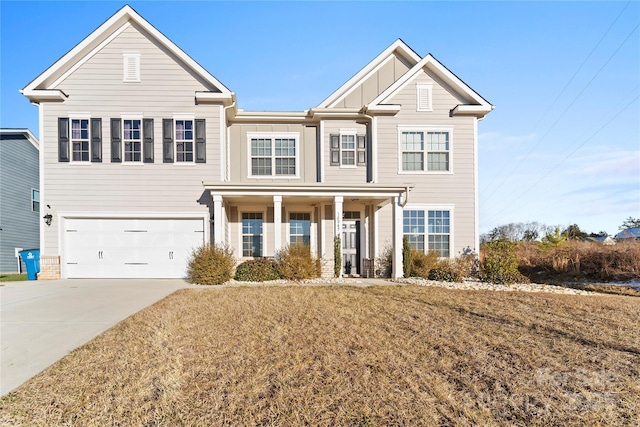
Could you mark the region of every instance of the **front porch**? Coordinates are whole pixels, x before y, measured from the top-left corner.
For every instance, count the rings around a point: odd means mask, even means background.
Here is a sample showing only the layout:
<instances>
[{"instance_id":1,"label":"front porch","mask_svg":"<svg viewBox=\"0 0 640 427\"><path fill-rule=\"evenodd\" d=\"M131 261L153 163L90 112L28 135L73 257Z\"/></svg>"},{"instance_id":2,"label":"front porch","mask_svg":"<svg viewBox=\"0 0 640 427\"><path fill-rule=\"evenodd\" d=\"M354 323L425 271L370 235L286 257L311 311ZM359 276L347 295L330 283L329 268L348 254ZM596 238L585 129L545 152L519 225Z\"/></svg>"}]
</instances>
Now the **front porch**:
<instances>
[{"instance_id":1,"label":"front porch","mask_svg":"<svg viewBox=\"0 0 640 427\"><path fill-rule=\"evenodd\" d=\"M402 277L402 210L414 185L397 186L364 184L358 187L347 185L249 183L251 184L211 183L204 182L204 186L211 196L212 242L219 245L229 245L240 261L256 257L273 256L286 245L301 242L309 245L313 255L321 259L323 277L334 277L334 266L336 237L340 238L341 271L339 276L374 276L373 260L381 256L381 242L390 241L392 248L392 278ZM380 227L379 213L383 210L390 210L393 220L393 227Z\"/></svg>"}]
</instances>

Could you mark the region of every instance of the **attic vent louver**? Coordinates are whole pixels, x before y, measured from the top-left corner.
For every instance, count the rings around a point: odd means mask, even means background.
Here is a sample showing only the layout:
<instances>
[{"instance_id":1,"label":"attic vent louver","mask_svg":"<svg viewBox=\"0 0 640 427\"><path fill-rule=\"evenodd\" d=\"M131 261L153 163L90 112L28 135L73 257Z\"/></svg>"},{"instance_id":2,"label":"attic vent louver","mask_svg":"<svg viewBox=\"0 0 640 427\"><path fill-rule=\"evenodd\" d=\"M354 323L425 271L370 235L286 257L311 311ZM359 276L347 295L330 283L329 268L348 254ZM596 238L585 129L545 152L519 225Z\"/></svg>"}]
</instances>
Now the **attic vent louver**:
<instances>
[{"instance_id":1,"label":"attic vent louver","mask_svg":"<svg viewBox=\"0 0 640 427\"><path fill-rule=\"evenodd\" d=\"M140 82L140 53L123 53L123 82Z\"/></svg>"},{"instance_id":2,"label":"attic vent louver","mask_svg":"<svg viewBox=\"0 0 640 427\"><path fill-rule=\"evenodd\" d=\"M432 111L432 85L428 84L417 84L417 111Z\"/></svg>"}]
</instances>

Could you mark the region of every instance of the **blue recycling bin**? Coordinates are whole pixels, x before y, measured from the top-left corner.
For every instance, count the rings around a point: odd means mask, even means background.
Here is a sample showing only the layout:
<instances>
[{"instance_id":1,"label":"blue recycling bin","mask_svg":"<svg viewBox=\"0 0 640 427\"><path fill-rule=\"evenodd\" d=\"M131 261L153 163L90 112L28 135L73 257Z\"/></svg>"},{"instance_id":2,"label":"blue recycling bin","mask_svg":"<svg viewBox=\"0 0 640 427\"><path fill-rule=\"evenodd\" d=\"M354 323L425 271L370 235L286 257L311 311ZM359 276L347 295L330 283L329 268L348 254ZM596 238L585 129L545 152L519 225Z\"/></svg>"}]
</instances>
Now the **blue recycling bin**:
<instances>
[{"instance_id":1,"label":"blue recycling bin","mask_svg":"<svg viewBox=\"0 0 640 427\"><path fill-rule=\"evenodd\" d=\"M19 252L19 254L26 266L28 280L37 280L37 275L40 271L40 250L33 250L24 250Z\"/></svg>"}]
</instances>

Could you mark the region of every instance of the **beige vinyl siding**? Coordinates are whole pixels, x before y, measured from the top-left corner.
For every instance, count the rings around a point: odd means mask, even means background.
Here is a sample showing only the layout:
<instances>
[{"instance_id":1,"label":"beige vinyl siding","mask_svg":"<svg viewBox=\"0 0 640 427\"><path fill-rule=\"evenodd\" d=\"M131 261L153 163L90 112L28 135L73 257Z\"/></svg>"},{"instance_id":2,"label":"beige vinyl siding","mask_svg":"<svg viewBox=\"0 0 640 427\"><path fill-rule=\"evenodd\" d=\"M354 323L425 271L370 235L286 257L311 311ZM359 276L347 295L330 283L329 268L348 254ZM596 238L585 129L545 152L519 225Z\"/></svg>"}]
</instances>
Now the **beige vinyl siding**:
<instances>
[{"instance_id":1,"label":"beige vinyl siding","mask_svg":"<svg viewBox=\"0 0 640 427\"><path fill-rule=\"evenodd\" d=\"M306 126L298 124L232 124L230 128L230 182L291 182L303 184L317 181L316 168L316 150L317 128L313 126ZM298 177L250 177L250 150L247 136L247 132L266 133L294 133L299 134L298 144L296 148L298 152L298 161L295 166L298 170Z\"/></svg>"},{"instance_id":2,"label":"beige vinyl siding","mask_svg":"<svg viewBox=\"0 0 640 427\"><path fill-rule=\"evenodd\" d=\"M410 192L408 209L416 205L454 205L453 225L454 243L451 253L455 255L468 246L474 249L475 243L475 208L474 141L474 117L450 117L449 111L462 102L450 88L425 73L420 73L416 78L408 83L389 103L402 105L401 111L395 117L379 117L378 122L378 177L380 183L411 183L416 187ZM432 126L452 129L450 163L453 173L447 174L418 173L414 174L399 174L398 126ZM429 83L433 85L432 94L433 112L417 112L417 104L416 83ZM391 236L392 228L390 214L384 213L388 220L379 220L380 245L387 236Z\"/></svg>"},{"instance_id":3,"label":"beige vinyl siding","mask_svg":"<svg viewBox=\"0 0 640 427\"><path fill-rule=\"evenodd\" d=\"M358 108L370 102L408 71L410 66L403 60L395 55L375 72L349 93L334 106L337 108Z\"/></svg>"},{"instance_id":4,"label":"beige vinyl siding","mask_svg":"<svg viewBox=\"0 0 640 427\"><path fill-rule=\"evenodd\" d=\"M202 181L220 180L220 126L221 106L209 104L195 105L195 92L211 90L161 47L153 42L135 26L130 26L121 33L56 86L70 97L63 103L43 103L42 149L45 155L43 205L50 204L54 220L51 226L44 229L45 251L42 255L59 255L57 214L70 212L81 213L141 214L146 213L208 213L209 196L203 193ZM79 164L58 162L58 117L69 117L70 113L88 113L94 118L102 118L102 163ZM110 130L110 118L120 118L122 114L138 114L154 120L154 164L111 163ZM196 164L163 163L162 150L162 118L173 118L173 114L189 114L196 118L206 119L206 163ZM141 82L123 83L123 52L139 52L141 60Z\"/></svg>"},{"instance_id":5,"label":"beige vinyl siding","mask_svg":"<svg viewBox=\"0 0 640 427\"><path fill-rule=\"evenodd\" d=\"M331 166L331 146L330 135L335 134L339 134L341 129L355 129L357 134L366 134L367 130L365 125L355 123L355 121L341 120L328 120L324 122L324 134L321 141L324 145L323 155L324 159L324 177L323 182L328 183L366 183L367 173L367 166L365 165L344 167L335 165Z\"/></svg>"}]
</instances>

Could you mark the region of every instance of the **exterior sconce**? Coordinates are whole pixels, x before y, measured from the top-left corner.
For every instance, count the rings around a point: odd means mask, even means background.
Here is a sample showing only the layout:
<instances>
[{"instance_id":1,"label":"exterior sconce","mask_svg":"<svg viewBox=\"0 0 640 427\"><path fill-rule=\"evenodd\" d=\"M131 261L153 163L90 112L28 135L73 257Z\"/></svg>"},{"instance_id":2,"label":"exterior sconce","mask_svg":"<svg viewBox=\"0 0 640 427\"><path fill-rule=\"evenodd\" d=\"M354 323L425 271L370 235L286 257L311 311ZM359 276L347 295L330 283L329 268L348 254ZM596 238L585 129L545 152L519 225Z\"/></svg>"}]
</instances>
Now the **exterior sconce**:
<instances>
[{"instance_id":1,"label":"exterior sconce","mask_svg":"<svg viewBox=\"0 0 640 427\"><path fill-rule=\"evenodd\" d=\"M53 218L51 214L49 213L47 213L47 214L43 216L44 221L47 226L50 226Z\"/></svg>"}]
</instances>

